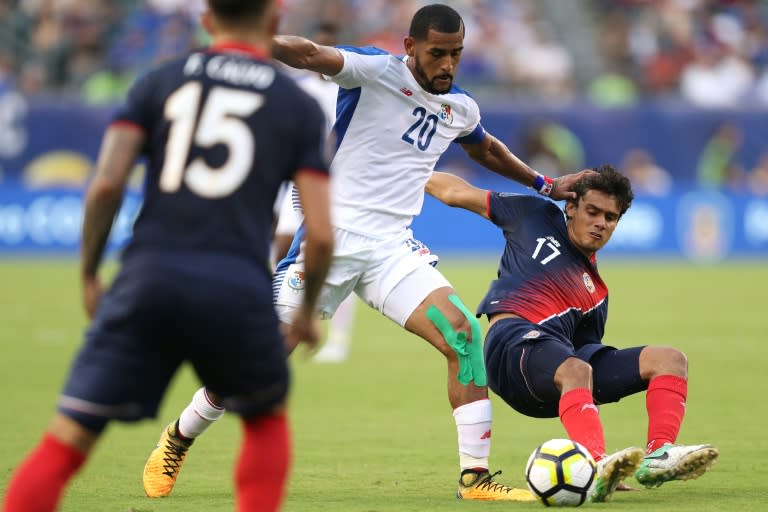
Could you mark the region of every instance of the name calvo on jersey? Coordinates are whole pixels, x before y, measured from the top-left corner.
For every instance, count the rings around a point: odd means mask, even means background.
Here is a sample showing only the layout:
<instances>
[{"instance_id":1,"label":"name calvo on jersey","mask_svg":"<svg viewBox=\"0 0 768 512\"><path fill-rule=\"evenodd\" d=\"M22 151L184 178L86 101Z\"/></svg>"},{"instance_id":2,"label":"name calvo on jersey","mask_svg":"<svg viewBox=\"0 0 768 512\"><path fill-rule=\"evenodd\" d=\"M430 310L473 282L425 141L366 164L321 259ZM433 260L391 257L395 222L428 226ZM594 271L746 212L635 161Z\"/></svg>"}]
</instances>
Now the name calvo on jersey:
<instances>
[{"instance_id":1,"label":"name calvo on jersey","mask_svg":"<svg viewBox=\"0 0 768 512\"><path fill-rule=\"evenodd\" d=\"M230 82L235 85L242 86L250 86L259 89L264 89L270 86L273 82L275 78L275 70L270 66L227 56L214 56L208 62L206 68L206 74L213 79Z\"/></svg>"},{"instance_id":2,"label":"name calvo on jersey","mask_svg":"<svg viewBox=\"0 0 768 512\"><path fill-rule=\"evenodd\" d=\"M205 66L205 74L215 80L227 82L237 86L248 86L258 89L265 89L273 83L275 78L275 69L268 65L239 58L235 56L223 55L214 55ZM185 64L184 71L186 75L196 75L202 73L203 57L200 53L190 55Z\"/></svg>"}]
</instances>

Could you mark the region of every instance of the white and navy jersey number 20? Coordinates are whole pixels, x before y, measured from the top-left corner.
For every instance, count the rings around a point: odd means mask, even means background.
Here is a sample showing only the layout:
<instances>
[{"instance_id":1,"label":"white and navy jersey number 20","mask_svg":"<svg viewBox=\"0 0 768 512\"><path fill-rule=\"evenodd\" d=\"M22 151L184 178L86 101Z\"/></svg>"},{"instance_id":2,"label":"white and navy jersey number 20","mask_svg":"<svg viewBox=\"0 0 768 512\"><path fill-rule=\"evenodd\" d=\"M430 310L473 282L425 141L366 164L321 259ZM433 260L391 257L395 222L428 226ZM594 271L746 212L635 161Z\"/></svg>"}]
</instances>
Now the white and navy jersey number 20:
<instances>
[{"instance_id":1,"label":"white and navy jersey number 20","mask_svg":"<svg viewBox=\"0 0 768 512\"><path fill-rule=\"evenodd\" d=\"M273 217L272 207L281 183L292 179L297 170L308 169L327 173L324 148L324 118L318 104L270 63L244 53L212 52L192 54L150 72L132 88L126 106L116 115L116 120L137 124L145 131L148 141L145 149L148 163L144 208L133 231L136 242L151 241L154 245L204 246L211 249L240 247L246 252L266 253Z\"/></svg>"}]
</instances>

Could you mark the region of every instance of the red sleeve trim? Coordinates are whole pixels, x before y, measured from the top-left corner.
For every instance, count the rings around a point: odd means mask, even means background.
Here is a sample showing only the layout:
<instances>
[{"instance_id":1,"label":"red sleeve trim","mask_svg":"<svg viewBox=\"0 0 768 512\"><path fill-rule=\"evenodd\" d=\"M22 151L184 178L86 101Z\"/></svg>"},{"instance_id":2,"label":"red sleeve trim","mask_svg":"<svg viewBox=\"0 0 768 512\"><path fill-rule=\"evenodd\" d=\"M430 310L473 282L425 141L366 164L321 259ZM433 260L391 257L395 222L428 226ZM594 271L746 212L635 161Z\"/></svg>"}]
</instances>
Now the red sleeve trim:
<instances>
[{"instance_id":1,"label":"red sleeve trim","mask_svg":"<svg viewBox=\"0 0 768 512\"><path fill-rule=\"evenodd\" d=\"M316 174L315 175L327 178L329 177L329 175L328 171L323 170L315 168L300 168L295 172L295 176L301 173L309 172L308 173Z\"/></svg>"},{"instance_id":2,"label":"red sleeve trim","mask_svg":"<svg viewBox=\"0 0 768 512\"><path fill-rule=\"evenodd\" d=\"M118 127L123 128L134 129L144 134L144 128L139 124L132 121L118 119L112 122L109 126L112 127Z\"/></svg>"},{"instance_id":3,"label":"red sleeve trim","mask_svg":"<svg viewBox=\"0 0 768 512\"><path fill-rule=\"evenodd\" d=\"M491 195L492 193L489 189L486 194L486 214L489 219L491 218L491 208L490 204L491 200Z\"/></svg>"}]
</instances>

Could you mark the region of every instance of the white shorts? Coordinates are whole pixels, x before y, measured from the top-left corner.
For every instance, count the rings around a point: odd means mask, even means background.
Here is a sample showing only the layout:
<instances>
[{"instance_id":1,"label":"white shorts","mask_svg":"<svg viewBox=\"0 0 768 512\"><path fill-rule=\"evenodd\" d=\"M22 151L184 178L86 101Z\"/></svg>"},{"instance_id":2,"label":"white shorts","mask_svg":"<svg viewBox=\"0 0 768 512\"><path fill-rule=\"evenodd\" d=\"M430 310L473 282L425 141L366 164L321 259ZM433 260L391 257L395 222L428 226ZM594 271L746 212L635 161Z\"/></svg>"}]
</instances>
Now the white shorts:
<instances>
[{"instance_id":1,"label":"white shorts","mask_svg":"<svg viewBox=\"0 0 768 512\"><path fill-rule=\"evenodd\" d=\"M318 300L317 309L323 318L330 318L344 299L353 291L369 305L403 327L411 314L428 295L438 288L451 286L447 279L433 267L439 259L422 243L414 239L411 230L406 230L396 237L386 240L381 240L335 228L335 245L333 262ZM280 319L289 323L295 311L302 303L304 286L303 277L304 251L300 250L294 261L284 260L277 270L273 279L274 303Z\"/></svg>"}]
</instances>

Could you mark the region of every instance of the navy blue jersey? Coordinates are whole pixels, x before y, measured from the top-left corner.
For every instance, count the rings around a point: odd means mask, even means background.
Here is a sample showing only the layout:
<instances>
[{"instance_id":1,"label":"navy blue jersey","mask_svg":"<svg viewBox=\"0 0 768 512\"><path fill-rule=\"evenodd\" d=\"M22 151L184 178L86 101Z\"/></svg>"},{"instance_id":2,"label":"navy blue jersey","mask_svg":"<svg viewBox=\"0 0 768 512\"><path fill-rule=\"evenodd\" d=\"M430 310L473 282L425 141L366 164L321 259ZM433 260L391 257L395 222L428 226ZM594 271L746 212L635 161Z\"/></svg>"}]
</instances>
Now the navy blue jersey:
<instances>
[{"instance_id":1,"label":"navy blue jersey","mask_svg":"<svg viewBox=\"0 0 768 512\"><path fill-rule=\"evenodd\" d=\"M477 310L477 314L512 313L570 340L577 349L587 343L600 343L604 332L608 303L608 291L594 264L569 241L564 214L554 202L534 196L489 192L488 211L491 220L503 230L506 244L498 270L498 279L493 282Z\"/></svg>"},{"instance_id":2,"label":"navy blue jersey","mask_svg":"<svg viewBox=\"0 0 768 512\"><path fill-rule=\"evenodd\" d=\"M246 47L219 46L195 52L161 66L140 78L130 91L126 104L116 113L115 122L137 125L146 135L144 154L148 162L143 205L134 227L133 237L125 253L124 259L137 252L187 253L191 250L209 253L239 254L267 269L273 219L273 205L281 183L292 179L296 172L306 170L328 173L324 144L324 116L318 104L267 58Z\"/></svg>"}]
</instances>

